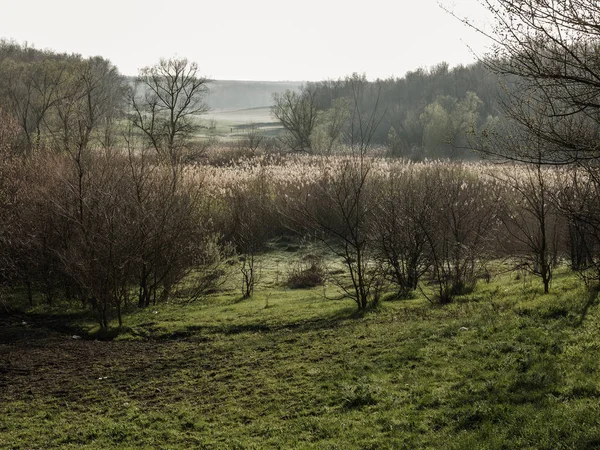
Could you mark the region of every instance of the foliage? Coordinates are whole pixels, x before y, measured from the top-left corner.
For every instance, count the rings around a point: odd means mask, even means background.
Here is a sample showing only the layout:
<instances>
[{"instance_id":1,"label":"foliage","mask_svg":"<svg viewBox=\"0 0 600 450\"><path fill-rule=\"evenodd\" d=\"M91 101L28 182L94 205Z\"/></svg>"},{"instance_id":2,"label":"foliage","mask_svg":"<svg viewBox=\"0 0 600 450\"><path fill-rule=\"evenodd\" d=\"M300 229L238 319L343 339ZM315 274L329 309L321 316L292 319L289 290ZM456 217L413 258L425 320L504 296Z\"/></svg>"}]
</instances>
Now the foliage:
<instances>
[{"instance_id":1,"label":"foliage","mask_svg":"<svg viewBox=\"0 0 600 450\"><path fill-rule=\"evenodd\" d=\"M21 128L19 148L25 152L37 151L47 146L73 153L92 143L105 146L114 140L112 124L118 119L125 95L124 79L109 61L99 57L85 59L78 55L60 55L47 51L43 52L0 40L0 106L14 118Z\"/></svg>"},{"instance_id":2,"label":"foliage","mask_svg":"<svg viewBox=\"0 0 600 450\"><path fill-rule=\"evenodd\" d=\"M372 143L378 145L385 144L393 155L418 161L426 158L474 159L475 154L469 151L468 135L498 116L498 99L497 78L481 63L449 69L448 64L442 63L428 70L422 69L409 72L403 77L369 82L364 75L354 74L340 79L309 83L303 90L310 92L317 109L317 126L312 130L313 141L320 144L314 148L320 148L322 153L328 153L335 149L340 138L350 141L352 125L350 115L357 85L365 87L362 102L367 110L372 109L378 104L382 117L373 131Z\"/></svg>"},{"instance_id":3,"label":"foliage","mask_svg":"<svg viewBox=\"0 0 600 450\"><path fill-rule=\"evenodd\" d=\"M33 303L36 291L50 304L59 296L73 297L97 311L104 322L135 304L143 308L167 300L191 273L197 274L197 289L185 288L194 298L217 284L223 263L231 257L230 247L238 253L245 297L253 294L268 241L291 232L322 239L337 255L345 270L330 279L363 309L377 298L388 283L394 284L397 296L410 297L422 289L434 302L451 303L457 295L470 290L491 259L504 258L514 261L514 267L527 261L532 272L541 274L540 267L550 269L564 258L588 276L596 269L600 248L597 244L596 178L585 172L512 166L504 172L492 165L437 162L412 163L370 156L337 156L261 155L226 166L194 166L157 161L153 150L132 146L127 154L109 150L87 150L75 155L38 154L35 158L16 159L20 176L14 179L11 203L6 203L15 224L4 229L11 233L2 246L9 286L25 286ZM546 248L537 246L535 222L545 220ZM549 215L536 215L534 207L542 205ZM549 287L551 271L541 281ZM537 195L543 185L543 199Z\"/></svg>"},{"instance_id":4,"label":"foliage","mask_svg":"<svg viewBox=\"0 0 600 450\"><path fill-rule=\"evenodd\" d=\"M412 164L401 166L392 166L387 177L381 186L374 217L373 229L377 258L386 269L387 278L397 289L398 298L410 297L417 288L422 277L430 267L431 261L430 253L427 248L429 235L434 222L435 202L437 198L436 192L421 173L422 167Z\"/></svg>"}]
</instances>

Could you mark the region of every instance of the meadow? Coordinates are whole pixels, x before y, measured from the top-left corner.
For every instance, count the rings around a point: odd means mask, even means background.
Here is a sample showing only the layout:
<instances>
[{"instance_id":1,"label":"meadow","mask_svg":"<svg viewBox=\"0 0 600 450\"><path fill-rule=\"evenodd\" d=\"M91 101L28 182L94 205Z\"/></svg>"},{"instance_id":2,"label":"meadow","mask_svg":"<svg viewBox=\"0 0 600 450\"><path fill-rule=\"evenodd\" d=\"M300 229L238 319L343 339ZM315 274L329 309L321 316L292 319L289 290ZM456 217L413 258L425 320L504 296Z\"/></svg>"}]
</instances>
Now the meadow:
<instances>
[{"instance_id":1,"label":"meadow","mask_svg":"<svg viewBox=\"0 0 600 450\"><path fill-rule=\"evenodd\" d=\"M268 105L264 107L242 108L238 109L234 108L212 110L203 115L199 122L202 127L201 131L196 137L204 138L209 137L217 137L221 143L226 143L242 139L246 137L249 131L254 130L258 131L263 136L274 136L281 132L283 128L271 115L271 109Z\"/></svg>"},{"instance_id":2,"label":"meadow","mask_svg":"<svg viewBox=\"0 0 600 450\"><path fill-rule=\"evenodd\" d=\"M183 297L125 314L125 327L102 333L90 312L70 302L0 311L0 447L13 449L48 448L161 448L254 449L277 448L320 449L474 449L592 449L600 446L599 368L600 346L597 339L600 323L595 297L570 270L563 267L555 273L550 294L544 294L539 280L495 264L489 284L481 280L470 294L458 296L451 305L433 305L419 294L403 301L387 295L376 307L359 313L351 300L337 298L338 288L330 284L309 289L290 289L285 282L298 259L315 250L287 240L275 240L257 257L260 275L252 298L240 296L238 267L232 267L226 285L201 301L190 303ZM324 254L329 271L336 272L336 259Z\"/></svg>"}]
</instances>

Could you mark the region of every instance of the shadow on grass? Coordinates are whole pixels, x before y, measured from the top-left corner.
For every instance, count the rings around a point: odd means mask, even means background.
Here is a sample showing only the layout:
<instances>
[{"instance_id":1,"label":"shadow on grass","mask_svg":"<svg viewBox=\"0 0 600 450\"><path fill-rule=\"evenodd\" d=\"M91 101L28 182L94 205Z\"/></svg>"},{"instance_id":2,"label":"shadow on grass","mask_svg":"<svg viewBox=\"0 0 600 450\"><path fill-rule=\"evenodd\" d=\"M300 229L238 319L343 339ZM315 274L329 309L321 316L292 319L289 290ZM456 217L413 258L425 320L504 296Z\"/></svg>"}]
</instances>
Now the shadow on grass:
<instances>
[{"instance_id":1,"label":"shadow on grass","mask_svg":"<svg viewBox=\"0 0 600 450\"><path fill-rule=\"evenodd\" d=\"M452 427L457 431L465 431L479 429L485 424L506 423L510 421L517 408L531 406L541 409L553 406L553 399L559 398L565 395L561 390L565 383L558 367L556 359L546 353L541 353L532 358L520 358L513 368L507 368L507 375L504 379L498 378L490 382L483 388L473 389L469 383L457 388L457 392L452 402Z\"/></svg>"},{"instance_id":2,"label":"shadow on grass","mask_svg":"<svg viewBox=\"0 0 600 450\"><path fill-rule=\"evenodd\" d=\"M82 328L81 324L87 322L94 320L93 313L85 310L67 313L63 312L59 313L49 312L26 312L13 310L0 314L0 342L9 343L16 343L22 341L30 341L38 339L47 339L59 335L75 335L85 339L97 339L99 337L90 335Z\"/></svg>"},{"instance_id":3,"label":"shadow on grass","mask_svg":"<svg viewBox=\"0 0 600 450\"><path fill-rule=\"evenodd\" d=\"M118 337L125 337L129 336L135 340L155 341L182 340L190 339L205 340L211 335L235 335L247 333L272 333L284 331L294 331L305 332L338 328L345 323L361 319L372 313L376 313L380 305L376 305L360 311L350 305L328 315L307 319L299 319L270 323L259 320L251 323L206 325L184 325L179 329L156 333L152 328L155 322L134 326L112 327L107 330L89 331L89 324L97 322L94 312L89 310L79 310L69 312L41 311L26 312L15 310L0 313L0 341L8 343L23 343L55 337L75 336L84 340L112 341ZM232 300L231 305L248 300L238 297Z\"/></svg>"},{"instance_id":4,"label":"shadow on grass","mask_svg":"<svg viewBox=\"0 0 600 450\"><path fill-rule=\"evenodd\" d=\"M595 286L591 287L587 290L587 297L585 302L582 308L578 320L573 324L577 327L582 325L589 312L590 308L597 303L598 295L600 292L600 284Z\"/></svg>"},{"instance_id":5,"label":"shadow on grass","mask_svg":"<svg viewBox=\"0 0 600 450\"><path fill-rule=\"evenodd\" d=\"M235 335L245 333L270 333L282 331L310 331L330 329L334 329L349 321L364 317L367 312L358 312L353 308L346 308L328 316L313 319L299 320L291 322L271 324L260 322L236 325L196 326L187 326L186 331L194 333L203 333L216 334Z\"/></svg>"}]
</instances>

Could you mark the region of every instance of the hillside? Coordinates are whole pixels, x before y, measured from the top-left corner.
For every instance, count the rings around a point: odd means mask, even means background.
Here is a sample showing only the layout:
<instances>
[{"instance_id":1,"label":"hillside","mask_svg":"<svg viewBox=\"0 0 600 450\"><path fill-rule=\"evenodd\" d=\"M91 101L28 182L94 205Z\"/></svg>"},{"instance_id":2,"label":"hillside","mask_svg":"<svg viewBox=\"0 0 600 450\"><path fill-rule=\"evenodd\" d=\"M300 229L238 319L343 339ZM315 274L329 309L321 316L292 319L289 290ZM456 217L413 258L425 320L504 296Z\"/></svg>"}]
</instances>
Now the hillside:
<instances>
[{"instance_id":1,"label":"hillside","mask_svg":"<svg viewBox=\"0 0 600 450\"><path fill-rule=\"evenodd\" d=\"M210 84L210 93L207 97L206 102L212 110L235 109L241 109L256 108L270 106L272 102L272 94L283 92L288 89L293 90L297 90L302 82L285 81L281 82L261 81L216 80Z\"/></svg>"}]
</instances>

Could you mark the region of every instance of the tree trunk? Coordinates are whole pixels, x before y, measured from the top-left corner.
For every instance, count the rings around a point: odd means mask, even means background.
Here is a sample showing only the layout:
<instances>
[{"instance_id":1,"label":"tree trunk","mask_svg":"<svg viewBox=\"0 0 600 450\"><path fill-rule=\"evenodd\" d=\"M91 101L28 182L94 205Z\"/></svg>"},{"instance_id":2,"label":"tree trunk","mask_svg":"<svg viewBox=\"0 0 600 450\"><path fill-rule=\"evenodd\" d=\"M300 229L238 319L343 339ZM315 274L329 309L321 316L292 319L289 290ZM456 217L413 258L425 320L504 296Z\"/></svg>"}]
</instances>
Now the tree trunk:
<instances>
[{"instance_id":1,"label":"tree trunk","mask_svg":"<svg viewBox=\"0 0 600 450\"><path fill-rule=\"evenodd\" d=\"M33 299L32 284L30 280L28 279L26 282L27 291L27 295L30 307L31 306L33 306Z\"/></svg>"},{"instance_id":2,"label":"tree trunk","mask_svg":"<svg viewBox=\"0 0 600 450\"><path fill-rule=\"evenodd\" d=\"M148 281L148 274L145 265L143 265L142 270L142 274L140 280L139 290L138 303L138 308L142 308L148 306L150 302L149 296Z\"/></svg>"}]
</instances>

